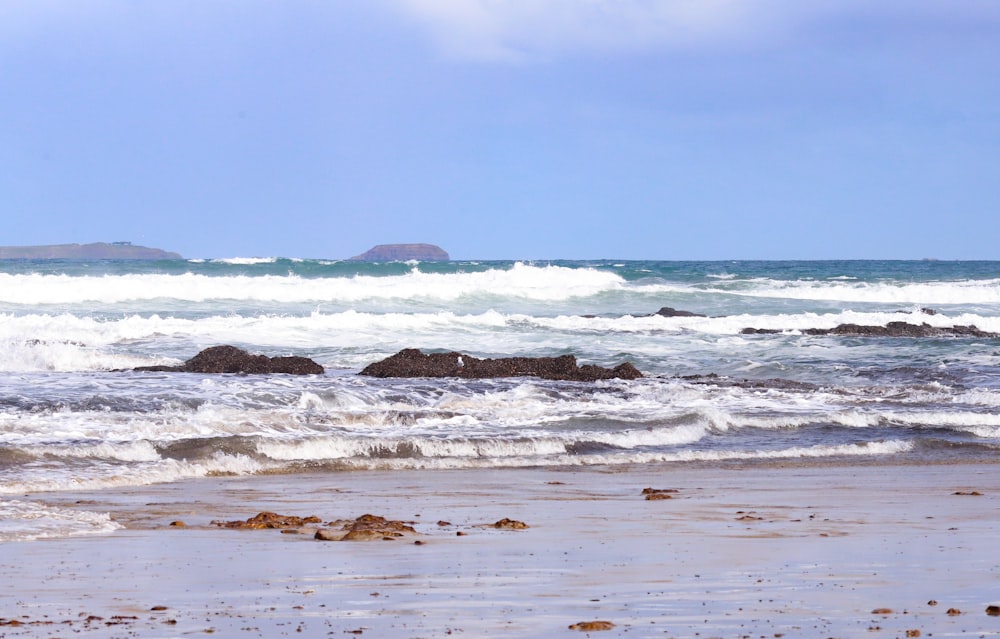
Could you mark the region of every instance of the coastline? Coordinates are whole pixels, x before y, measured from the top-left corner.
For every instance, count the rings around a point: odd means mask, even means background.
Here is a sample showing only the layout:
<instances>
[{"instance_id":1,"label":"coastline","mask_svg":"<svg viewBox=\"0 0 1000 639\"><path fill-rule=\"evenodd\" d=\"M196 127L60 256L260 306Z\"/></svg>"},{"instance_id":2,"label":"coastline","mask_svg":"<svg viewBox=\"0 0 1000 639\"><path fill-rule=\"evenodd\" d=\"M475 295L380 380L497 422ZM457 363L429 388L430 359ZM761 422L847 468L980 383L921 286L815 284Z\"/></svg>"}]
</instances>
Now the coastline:
<instances>
[{"instance_id":1,"label":"coastline","mask_svg":"<svg viewBox=\"0 0 1000 639\"><path fill-rule=\"evenodd\" d=\"M1000 617L986 615L986 606L999 604L995 531L1000 529L1000 477L993 463L962 463L932 465L839 463L734 464L479 470L385 471L223 477L98 491L34 494L28 498L61 507L108 513L125 528L109 534L0 544L0 566L16 585L0 594L0 636L172 636L210 632L224 636L330 636L423 637L448 635L542 637L583 635L569 625L604 619L615 625L597 636L903 637L975 633L984 636L1000 634ZM262 511L334 520L372 514L409 522L418 532L392 541L319 542L309 534L283 534L277 530L230 530L211 525L214 520L244 520ZM487 525L506 517L525 522L526 530L498 530ZM664 499L645 500L643 488L677 490Z\"/></svg>"}]
</instances>

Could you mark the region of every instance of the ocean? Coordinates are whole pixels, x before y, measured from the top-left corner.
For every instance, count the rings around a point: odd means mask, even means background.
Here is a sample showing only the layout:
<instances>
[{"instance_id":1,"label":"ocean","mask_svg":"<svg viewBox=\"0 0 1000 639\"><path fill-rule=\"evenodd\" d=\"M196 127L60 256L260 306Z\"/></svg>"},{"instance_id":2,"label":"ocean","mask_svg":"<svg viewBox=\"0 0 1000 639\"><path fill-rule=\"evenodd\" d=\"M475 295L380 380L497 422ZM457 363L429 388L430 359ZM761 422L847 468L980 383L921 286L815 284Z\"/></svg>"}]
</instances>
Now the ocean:
<instances>
[{"instance_id":1,"label":"ocean","mask_svg":"<svg viewBox=\"0 0 1000 639\"><path fill-rule=\"evenodd\" d=\"M372 264L330 260L256 258L149 262L0 261L0 541L106 532L118 526L106 515L45 505L46 491L98 490L227 475L384 470L566 466L625 469L631 465L782 462L813 464L848 458L874 463L939 463L997 458L1000 447L1000 339L989 337L891 337L810 335L805 330L851 324L882 326L898 321L942 327L974 325L983 331L1000 333L1000 262L904 261L470 261ZM632 381L569 382L522 378L488 380L367 378L358 374L363 367L406 348L462 352L478 357L575 355L581 365L633 363L646 377ZM258 376L131 372L132 367L180 363L207 347L227 343L261 354L309 356L327 369L319 376ZM663 306L704 315L666 318L655 313ZM774 331L744 335L745 327Z\"/></svg>"}]
</instances>

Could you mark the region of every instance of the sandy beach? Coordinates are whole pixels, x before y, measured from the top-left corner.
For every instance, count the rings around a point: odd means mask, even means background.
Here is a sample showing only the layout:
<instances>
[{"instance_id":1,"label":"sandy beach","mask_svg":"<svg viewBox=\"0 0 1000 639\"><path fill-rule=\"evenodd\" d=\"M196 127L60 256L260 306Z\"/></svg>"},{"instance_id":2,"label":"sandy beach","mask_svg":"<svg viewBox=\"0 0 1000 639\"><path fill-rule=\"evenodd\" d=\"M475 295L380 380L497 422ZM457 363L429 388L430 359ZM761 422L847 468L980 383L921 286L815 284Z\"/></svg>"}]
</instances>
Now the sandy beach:
<instances>
[{"instance_id":1,"label":"sandy beach","mask_svg":"<svg viewBox=\"0 0 1000 639\"><path fill-rule=\"evenodd\" d=\"M125 528L109 534L0 544L0 566L8 577L0 598L0 637L173 637L209 633L221 636L526 637L580 636L821 637L991 636L1000 634L1000 617L987 614L988 606L1000 604L1000 559L995 551L1000 523L1000 474L994 464L916 465L673 466L604 470L554 469L382 472L220 478L100 492L34 495L30 498L55 505L108 513ZM415 531L389 541L316 541L311 526L294 535L275 530L231 530L211 522L248 519L261 511L320 518L325 522L373 514L407 522ZM522 530L498 529L490 525L506 517L527 524ZM571 625L607 620L609 630L577 630ZM659 499L645 499L644 488L663 490Z\"/></svg>"}]
</instances>

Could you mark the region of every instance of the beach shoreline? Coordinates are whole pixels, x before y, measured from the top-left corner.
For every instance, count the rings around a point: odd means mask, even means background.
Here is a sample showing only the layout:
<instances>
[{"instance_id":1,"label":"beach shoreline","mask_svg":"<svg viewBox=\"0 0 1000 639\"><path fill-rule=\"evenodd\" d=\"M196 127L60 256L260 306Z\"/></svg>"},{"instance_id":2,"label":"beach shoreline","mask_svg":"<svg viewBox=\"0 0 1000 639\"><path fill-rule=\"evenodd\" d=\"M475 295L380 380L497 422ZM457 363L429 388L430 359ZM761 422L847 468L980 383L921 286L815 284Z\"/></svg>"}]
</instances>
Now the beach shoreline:
<instances>
[{"instance_id":1,"label":"beach shoreline","mask_svg":"<svg viewBox=\"0 0 1000 639\"><path fill-rule=\"evenodd\" d=\"M1000 635L1000 618L986 614L987 606L1000 604L995 530L1000 529L1000 476L994 463L964 463L925 465L858 463L669 465L587 468L385 471L223 477L87 492L40 493L25 497L58 507L107 513L124 528L107 534L0 544L0 566L12 579L0 598L0 637L169 636L209 633L225 636L326 636L427 637L448 635L542 637L583 635L571 625L598 620L612 622L610 630L585 632L601 636L804 637ZM325 542L276 530L229 530L212 523L246 519L262 511L335 520L372 514L406 522L416 530L391 541ZM497 529L490 525L506 517L527 524L524 530ZM663 491L658 499L646 499L645 487Z\"/></svg>"}]
</instances>

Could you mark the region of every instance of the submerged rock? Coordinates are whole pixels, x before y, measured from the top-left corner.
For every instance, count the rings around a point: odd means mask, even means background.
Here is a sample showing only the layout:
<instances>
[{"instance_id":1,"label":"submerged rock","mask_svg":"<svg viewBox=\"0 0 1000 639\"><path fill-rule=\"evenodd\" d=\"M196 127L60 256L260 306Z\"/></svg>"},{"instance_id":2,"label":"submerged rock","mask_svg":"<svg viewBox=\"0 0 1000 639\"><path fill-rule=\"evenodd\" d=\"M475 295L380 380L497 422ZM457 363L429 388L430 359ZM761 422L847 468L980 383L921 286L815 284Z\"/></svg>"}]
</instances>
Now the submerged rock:
<instances>
[{"instance_id":1,"label":"submerged rock","mask_svg":"<svg viewBox=\"0 0 1000 639\"><path fill-rule=\"evenodd\" d=\"M767 390L771 389L797 391L812 391L820 388L816 384L780 378L754 379L724 377L714 373L704 375L686 375L678 378L690 383L726 387Z\"/></svg>"},{"instance_id":2,"label":"submerged rock","mask_svg":"<svg viewBox=\"0 0 1000 639\"><path fill-rule=\"evenodd\" d=\"M294 374L299 375L324 373L324 368L309 358L295 356L273 357L262 355L254 355L236 347L228 345L206 348L180 366L149 366L132 369L141 372L182 372L218 374L225 373L260 374Z\"/></svg>"},{"instance_id":3,"label":"submerged rock","mask_svg":"<svg viewBox=\"0 0 1000 639\"><path fill-rule=\"evenodd\" d=\"M567 355L556 357L517 357L490 359L481 359L456 352L424 354L419 349L404 349L398 353L364 368L360 375L385 378L392 377L410 378L417 377L455 377L475 379L506 377L533 376L551 380L592 381L615 378L632 380L644 376L630 363L623 363L611 369L594 365L578 366L575 356Z\"/></svg>"},{"instance_id":4,"label":"submerged rock","mask_svg":"<svg viewBox=\"0 0 1000 639\"><path fill-rule=\"evenodd\" d=\"M669 307L661 307L654 315L666 317L708 317L705 315L684 310L679 310Z\"/></svg>"}]
</instances>

